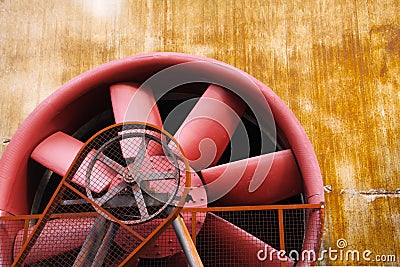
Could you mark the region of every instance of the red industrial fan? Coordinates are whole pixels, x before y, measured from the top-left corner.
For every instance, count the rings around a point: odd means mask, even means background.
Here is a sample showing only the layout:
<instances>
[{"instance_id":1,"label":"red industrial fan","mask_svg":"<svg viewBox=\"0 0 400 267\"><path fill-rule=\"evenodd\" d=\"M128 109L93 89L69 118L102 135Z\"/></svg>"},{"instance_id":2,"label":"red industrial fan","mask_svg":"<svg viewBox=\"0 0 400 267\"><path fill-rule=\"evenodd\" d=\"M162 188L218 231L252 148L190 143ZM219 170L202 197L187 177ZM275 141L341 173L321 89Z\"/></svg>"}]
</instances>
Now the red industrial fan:
<instances>
[{"instance_id":1,"label":"red industrial fan","mask_svg":"<svg viewBox=\"0 0 400 267\"><path fill-rule=\"evenodd\" d=\"M267 87L251 76L228 65L211 59L176 53L151 53L114 61L89 71L68 82L38 106L17 131L0 160L0 266L22 265L29 266L203 266L229 266L310 265L315 263L320 243L323 224L323 188L321 175L313 149L302 127L286 105Z\"/></svg>"}]
</instances>

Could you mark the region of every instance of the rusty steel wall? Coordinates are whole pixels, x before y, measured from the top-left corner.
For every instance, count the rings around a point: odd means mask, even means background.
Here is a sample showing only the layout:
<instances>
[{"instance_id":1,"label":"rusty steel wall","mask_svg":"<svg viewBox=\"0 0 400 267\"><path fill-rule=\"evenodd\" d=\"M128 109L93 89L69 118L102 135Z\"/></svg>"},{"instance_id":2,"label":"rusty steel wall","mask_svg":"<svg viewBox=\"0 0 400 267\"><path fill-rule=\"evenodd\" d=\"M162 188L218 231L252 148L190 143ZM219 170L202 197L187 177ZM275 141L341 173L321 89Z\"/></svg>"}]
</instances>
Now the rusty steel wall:
<instances>
[{"instance_id":1,"label":"rusty steel wall","mask_svg":"<svg viewBox=\"0 0 400 267\"><path fill-rule=\"evenodd\" d=\"M315 149L322 171L326 192L325 229L322 249L371 251L370 261L355 261L325 256L319 264L340 265L381 265L375 255L394 255L400 251L400 163L400 121L400 2L396 0L370 1L193 1L104 1L45 1L1 0L0 5L0 84L0 123L1 153L20 124L35 107L61 85L84 71L114 59L145 52L160 51L175 51L201 55L217 59L242 69L272 88L294 112L305 129ZM395 262L385 264L400 265L399 253Z\"/></svg>"}]
</instances>

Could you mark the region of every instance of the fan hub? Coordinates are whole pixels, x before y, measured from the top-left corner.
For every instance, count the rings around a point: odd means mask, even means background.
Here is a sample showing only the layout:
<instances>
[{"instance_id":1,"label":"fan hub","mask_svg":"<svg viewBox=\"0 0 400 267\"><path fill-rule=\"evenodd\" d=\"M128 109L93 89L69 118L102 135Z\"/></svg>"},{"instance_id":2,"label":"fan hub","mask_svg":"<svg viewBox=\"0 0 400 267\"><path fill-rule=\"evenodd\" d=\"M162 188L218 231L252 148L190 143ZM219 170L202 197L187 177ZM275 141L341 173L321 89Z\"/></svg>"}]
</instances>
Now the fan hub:
<instances>
[{"instance_id":1,"label":"fan hub","mask_svg":"<svg viewBox=\"0 0 400 267\"><path fill-rule=\"evenodd\" d=\"M168 134L149 125L132 123L106 128L87 144L87 154L83 156L89 160L85 173L85 184L87 196L99 206L126 224L137 224L152 220L159 216L164 217L169 214L168 207L176 207L178 200L184 195L185 175L185 164L183 158L169 147L169 142L174 142ZM106 180L111 182L109 189L98 198L94 197L94 190L99 183L106 183ZM113 219L95 207L98 212L108 219ZM125 206L121 207L121 199L125 199ZM116 207L114 203L119 203ZM158 160L151 159L158 158Z\"/></svg>"},{"instance_id":2,"label":"fan hub","mask_svg":"<svg viewBox=\"0 0 400 267\"><path fill-rule=\"evenodd\" d=\"M131 184L132 184L137 181L136 177L134 176L129 172L128 171L125 175L124 173L123 179L126 183Z\"/></svg>"}]
</instances>

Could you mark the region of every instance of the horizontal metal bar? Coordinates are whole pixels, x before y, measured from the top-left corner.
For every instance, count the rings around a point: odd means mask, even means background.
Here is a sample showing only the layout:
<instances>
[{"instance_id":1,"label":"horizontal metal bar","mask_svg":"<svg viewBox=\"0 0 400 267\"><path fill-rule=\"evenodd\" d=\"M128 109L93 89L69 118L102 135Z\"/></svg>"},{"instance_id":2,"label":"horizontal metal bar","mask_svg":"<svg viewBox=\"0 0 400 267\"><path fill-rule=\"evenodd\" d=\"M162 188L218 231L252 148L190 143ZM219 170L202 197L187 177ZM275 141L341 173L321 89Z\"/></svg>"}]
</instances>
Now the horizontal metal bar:
<instances>
[{"instance_id":1,"label":"horizontal metal bar","mask_svg":"<svg viewBox=\"0 0 400 267\"><path fill-rule=\"evenodd\" d=\"M36 214L32 215L26 215L8 216L0 216L0 221L10 221L25 220L38 219L43 215L39 214Z\"/></svg>"},{"instance_id":2,"label":"horizontal metal bar","mask_svg":"<svg viewBox=\"0 0 400 267\"><path fill-rule=\"evenodd\" d=\"M80 213L62 213L52 214L51 213L50 218L54 219L55 218L70 218L89 217L97 217L99 213L95 212L82 212ZM31 215L24 215L10 216L6 216L0 217L0 221L10 221L29 220L34 220L39 219L42 214L33 214Z\"/></svg>"},{"instance_id":3,"label":"horizontal metal bar","mask_svg":"<svg viewBox=\"0 0 400 267\"><path fill-rule=\"evenodd\" d=\"M291 204L287 205L271 205L249 206L241 206L219 207L194 207L186 208L184 207L181 212L208 212L229 211L235 211L256 210L280 210L301 209L321 209L325 206L322 204Z\"/></svg>"},{"instance_id":4,"label":"horizontal metal bar","mask_svg":"<svg viewBox=\"0 0 400 267\"><path fill-rule=\"evenodd\" d=\"M207 208L199 207L183 208L181 212L206 212L229 211L257 210L276 210L283 209L281 210L294 209L323 209L325 204L290 204L288 205L273 205L251 206L243 206L221 207L205 207ZM96 212L83 212L81 213L64 213L52 214L50 218L60 218L83 217L95 217L99 214ZM0 221L11 221L24 220L39 219L42 214L33 214L31 215L27 215L5 216L0 216Z\"/></svg>"}]
</instances>

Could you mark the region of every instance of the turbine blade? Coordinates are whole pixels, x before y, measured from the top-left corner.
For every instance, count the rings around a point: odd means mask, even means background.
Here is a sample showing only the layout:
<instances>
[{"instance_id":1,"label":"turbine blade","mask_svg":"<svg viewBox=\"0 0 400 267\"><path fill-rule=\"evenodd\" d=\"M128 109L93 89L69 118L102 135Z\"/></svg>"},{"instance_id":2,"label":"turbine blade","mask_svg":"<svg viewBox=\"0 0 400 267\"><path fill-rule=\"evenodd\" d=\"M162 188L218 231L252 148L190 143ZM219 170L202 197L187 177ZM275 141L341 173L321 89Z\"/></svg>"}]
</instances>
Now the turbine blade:
<instances>
[{"instance_id":1,"label":"turbine blade","mask_svg":"<svg viewBox=\"0 0 400 267\"><path fill-rule=\"evenodd\" d=\"M210 248L205 252L209 255L205 255L205 261L212 260L212 264L215 266L238 266L239 263L242 266L268 266L272 265L276 266L280 266L281 261L278 257L279 251L267 244L261 240L240 228L216 215L209 213L202 230L204 235L210 238L210 242L207 246ZM286 266L293 266L294 262L289 258L285 256L280 257L286 262Z\"/></svg>"},{"instance_id":2,"label":"turbine blade","mask_svg":"<svg viewBox=\"0 0 400 267\"><path fill-rule=\"evenodd\" d=\"M66 174L80 150L84 146L82 142L62 132L57 132L52 135L40 143L31 154L31 158L52 171L62 176ZM103 156L102 161L97 160L94 167L97 171L92 174L90 182L90 189L94 192L98 193L103 191L108 188L113 179L119 174L121 168L115 168L109 167L113 165L117 166L115 162L111 162L111 160ZM77 171L75 175L72 179L72 182L86 188L86 170L81 169ZM81 166L88 166L93 157L94 151L88 154Z\"/></svg>"},{"instance_id":3,"label":"turbine blade","mask_svg":"<svg viewBox=\"0 0 400 267\"><path fill-rule=\"evenodd\" d=\"M132 83L121 83L110 86L110 92L113 110L116 123L119 123L131 121L136 121L149 123L157 126L162 127L161 117L152 92L147 88L141 88L138 84Z\"/></svg>"},{"instance_id":4,"label":"turbine blade","mask_svg":"<svg viewBox=\"0 0 400 267\"><path fill-rule=\"evenodd\" d=\"M203 95L198 101L174 136L177 140L190 162L192 167L196 170L200 170L210 166L215 165L222 155L230 140L235 130L246 107L244 102L238 97L230 91L219 86L211 84L207 89Z\"/></svg>"},{"instance_id":5,"label":"turbine blade","mask_svg":"<svg viewBox=\"0 0 400 267\"><path fill-rule=\"evenodd\" d=\"M241 205L265 205L277 202L302 192L302 180L295 159L290 149L247 159L237 161L222 165L209 168L201 171L202 178L207 187L209 201L215 201L215 205L226 205L230 206Z\"/></svg>"}]
</instances>

